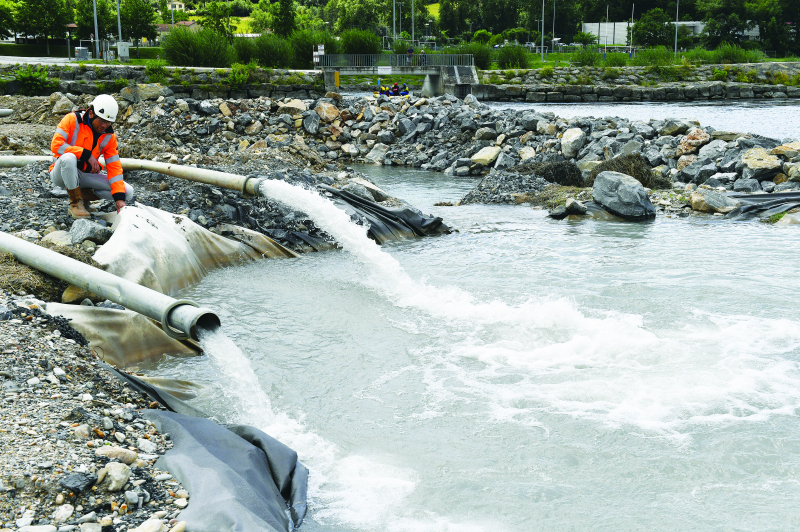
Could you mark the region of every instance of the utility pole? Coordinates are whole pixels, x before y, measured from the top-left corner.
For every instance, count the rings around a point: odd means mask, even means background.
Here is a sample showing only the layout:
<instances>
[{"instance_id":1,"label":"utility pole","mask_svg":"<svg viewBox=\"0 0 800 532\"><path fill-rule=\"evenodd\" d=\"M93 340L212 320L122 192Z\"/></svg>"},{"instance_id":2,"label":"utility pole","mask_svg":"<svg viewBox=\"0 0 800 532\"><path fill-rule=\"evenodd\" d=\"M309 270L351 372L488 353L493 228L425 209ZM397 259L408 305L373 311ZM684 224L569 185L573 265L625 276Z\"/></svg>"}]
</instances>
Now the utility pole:
<instances>
[{"instance_id":1,"label":"utility pole","mask_svg":"<svg viewBox=\"0 0 800 532\"><path fill-rule=\"evenodd\" d=\"M555 18L556 0L553 0L553 23L552 38L555 39ZM555 43L553 40L553 52L554 50Z\"/></svg>"},{"instance_id":2,"label":"utility pole","mask_svg":"<svg viewBox=\"0 0 800 532\"><path fill-rule=\"evenodd\" d=\"M542 0L542 9L541 32L541 61L545 63L544 52L544 16L545 0Z\"/></svg>"},{"instance_id":3,"label":"utility pole","mask_svg":"<svg viewBox=\"0 0 800 532\"><path fill-rule=\"evenodd\" d=\"M609 20L609 7L607 4L607 15L605 23L606 23L605 32L605 37L604 56L604 60L605 58L607 53L608 35L608 29L607 25Z\"/></svg>"},{"instance_id":4,"label":"utility pole","mask_svg":"<svg viewBox=\"0 0 800 532\"><path fill-rule=\"evenodd\" d=\"M397 38L396 23L396 0L393 0L393 37L396 41Z\"/></svg>"},{"instance_id":5,"label":"utility pole","mask_svg":"<svg viewBox=\"0 0 800 532\"><path fill-rule=\"evenodd\" d=\"M415 0L412 0L412 46L415 40Z\"/></svg>"},{"instance_id":6,"label":"utility pole","mask_svg":"<svg viewBox=\"0 0 800 532\"><path fill-rule=\"evenodd\" d=\"M93 0L93 11L95 35L96 39L94 42L95 54L94 58L97 59L99 58L99 36L97 19L96 0Z\"/></svg>"},{"instance_id":7,"label":"utility pole","mask_svg":"<svg viewBox=\"0 0 800 532\"><path fill-rule=\"evenodd\" d=\"M122 41L121 23L120 14L120 7L119 0L117 0L117 9L118 29L119 41ZM117 53L119 53L119 49L118 48Z\"/></svg>"},{"instance_id":8,"label":"utility pole","mask_svg":"<svg viewBox=\"0 0 800 532\"><path fill-rule=\"evenodd\" d=\"M677 1L676 12L675 37L674 52L674 53L677 58L677 40L678 32L679 10L679 0Z\"/></svg>"}]
</instances>

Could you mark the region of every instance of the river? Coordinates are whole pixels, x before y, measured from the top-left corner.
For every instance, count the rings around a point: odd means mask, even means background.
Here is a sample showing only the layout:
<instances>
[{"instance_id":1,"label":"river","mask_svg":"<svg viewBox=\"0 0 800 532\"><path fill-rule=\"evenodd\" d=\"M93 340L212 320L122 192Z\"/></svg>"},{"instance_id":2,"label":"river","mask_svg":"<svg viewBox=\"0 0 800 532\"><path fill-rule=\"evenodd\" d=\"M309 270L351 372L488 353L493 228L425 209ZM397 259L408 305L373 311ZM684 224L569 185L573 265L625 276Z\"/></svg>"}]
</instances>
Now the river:
<instances>
[{"instance_id":1,"label":"river","mask_svg":"<svg viewBox=\"0 0 800 532\"><path fill-rule=\"evenodd\" d=\"M258 380L241 367L220 371L223 358L168 359L151 373L203 383L194 404L220 420L253 423L295 449L310 469L309 514L301 529L316 532L671 530L786 530L800 527L800 435L797 412L800 407L800 320L797 315L800 242L796 228L707 217L663 218L644 224L590 221L556 222L528 206L435 207L438 201L458 201L476 182L413 169L363 167L386 191L444 219L457 233L375 247L356 226L340 227L347 249L218 270L182 295L218 311L226 333L242 350Z\"/></svg>"}]
</instances>

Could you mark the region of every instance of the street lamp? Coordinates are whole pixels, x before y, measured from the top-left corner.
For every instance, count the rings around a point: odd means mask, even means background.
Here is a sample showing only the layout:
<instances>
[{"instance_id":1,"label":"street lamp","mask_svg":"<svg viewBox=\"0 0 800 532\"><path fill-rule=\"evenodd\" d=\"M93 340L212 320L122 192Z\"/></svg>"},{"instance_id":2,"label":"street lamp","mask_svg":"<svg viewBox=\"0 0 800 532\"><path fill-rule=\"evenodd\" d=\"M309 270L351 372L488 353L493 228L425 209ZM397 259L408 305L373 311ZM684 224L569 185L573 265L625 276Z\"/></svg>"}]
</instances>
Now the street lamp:
<instances>
[{"instance_id":1,"label":"street lamp","mask_svg":"<svg viewBox=\"0 0 800 532\"><path fill-rule=\"evenodd\" d=\"M675 37L674 52L674 53L677 58L677 40L678 32L679 10L679 0L677 1L676 12Z\"/></svg>"}]
</instances>

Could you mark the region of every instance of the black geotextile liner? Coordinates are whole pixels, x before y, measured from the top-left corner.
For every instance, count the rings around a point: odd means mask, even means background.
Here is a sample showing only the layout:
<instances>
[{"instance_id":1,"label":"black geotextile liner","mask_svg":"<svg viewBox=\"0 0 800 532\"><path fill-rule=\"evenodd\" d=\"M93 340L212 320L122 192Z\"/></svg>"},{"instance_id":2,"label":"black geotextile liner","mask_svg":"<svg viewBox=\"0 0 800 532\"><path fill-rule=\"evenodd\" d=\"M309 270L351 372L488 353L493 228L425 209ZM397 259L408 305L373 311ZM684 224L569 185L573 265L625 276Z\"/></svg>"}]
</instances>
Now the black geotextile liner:
<instances>
[{"instance_id":1,"label":"black geotextile liner","mask_svg":"<svg viewBox=\"0 0 800 532\"><path fill-rule=\"evenodd\" d=\"M761 194L728 194L728 197L739 201L743 204L729 213L727 217L731 218L738 217L753 216L757 214L766 217L785 212L800 206L800 192L795 191L788 192Z\"/></svg>"},{"instance_id":2,"label":"black geotextile liner","mask_svg":"<svg viewBox=\"0 0 800 532\"><path fill-rule=\"evenodd\" d=\"M450 234L450 228L444 224L442 218L422 215L409 208L395 209L387 208L348 192L324 185L319 186L333 195L332 201L350 215L357 214L369 222L368 236L380 244L385 242L439 234Z\"/></svg>"},{"instance_id":3,"label":"black geotextile liner","mask_svg":"<svg viewBox=\"0 0 800 532\"><path fill-rule=\"evenodd\" d=\"M305 516L308 470L297 458L296 452L255 427L240 425L222 426L204 417L200 411L171 395L135 377L100 363L135 390L146 393L171 411L143 410L142 416L154 422L161 433L169 433L174 447L159 458L156 465L161 469L169 472L191 493L191 504L179 514L181 520L187 521L187 529L198 532L241 531L265 531L288 532L300 526Z\"/></svg>"}]
</instances>

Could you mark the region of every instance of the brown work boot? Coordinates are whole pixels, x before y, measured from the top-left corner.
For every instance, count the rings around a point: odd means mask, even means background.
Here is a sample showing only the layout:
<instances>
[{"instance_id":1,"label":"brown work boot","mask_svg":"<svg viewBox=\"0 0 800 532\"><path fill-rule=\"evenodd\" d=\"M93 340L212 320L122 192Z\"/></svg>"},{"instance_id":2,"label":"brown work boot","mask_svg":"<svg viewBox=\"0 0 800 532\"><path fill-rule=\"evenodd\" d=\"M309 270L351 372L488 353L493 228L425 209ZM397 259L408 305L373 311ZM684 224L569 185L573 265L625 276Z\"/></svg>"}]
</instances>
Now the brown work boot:
<instances>
[{"instance_id":1,"label":"brown work boot","mask_svg":"<svg viewBox=\"0 0 800 532\"><path fill-rule=\"evenodd\" d=\"M76 188L67 191L69 196L69 204L68 212L74 219L84 218L88 218L92 215L85 209L80 189Z\"/></svg>"},{"instance_id":2,"label":"brown work boot","mask_svg":"<svg viewBox=\"0 0 800 532\"><path fill-rule=\"evenodd\" d=\"M95 193L94 189L86 188L80 188L81 194L84 201L84 205L87 211L91 213L96 212L97 209L91 206L90 202L100 200L102 199Z\"/></svg>"}]
</instances>

